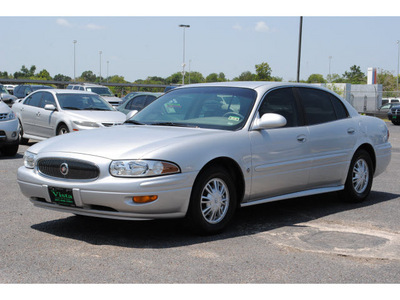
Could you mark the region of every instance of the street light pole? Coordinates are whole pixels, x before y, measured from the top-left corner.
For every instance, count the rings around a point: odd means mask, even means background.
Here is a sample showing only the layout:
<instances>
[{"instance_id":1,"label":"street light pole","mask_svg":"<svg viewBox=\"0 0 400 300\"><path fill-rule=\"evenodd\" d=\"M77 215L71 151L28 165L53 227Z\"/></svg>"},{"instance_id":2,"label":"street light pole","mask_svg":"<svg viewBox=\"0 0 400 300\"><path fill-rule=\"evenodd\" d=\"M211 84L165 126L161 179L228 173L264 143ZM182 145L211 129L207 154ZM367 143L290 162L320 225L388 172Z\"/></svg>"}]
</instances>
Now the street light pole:
<instances>
[{"instance_id":1,"label":"street light pole","mask_svg":"<svg viewBox=\"0 0 400 300\"><path fill-rule=\"evenodd\" d=\"M300 19L299 34L299 40L298 53L298 57L297 74L297 82L299 82L300 72L300 68L301 54L301 50L302 32L302 28L303 18L301 15Z\"/></svg>"},{"instance_id":2,"label":"street light pole","mask_svg":"<svg viewBox=\"0 0 400 300\"><path fill-rule=\"evenodd\" d=\"M74 48L74 81L76 81L76 55L75 48L77 41L78 40L73 40Z\"/></svg>"},{"instance_id":3,"label":"street light pole","mask_svg":"<svg viewBox=\"0 0 400 300\"><path fill-rule=\"evenodd\" d=\"M331 62L332 56L329 56L329 82L333 81L332 80L331 73Z\"/></svg>"},{"instance_id":4,"label":"street light pole","mask_svg":"<svg viewBox=\"0 0 400 300\"><path fill-rule=\"evenodd\" d=\"M182 28L183 28L183 55L182 72L182 83L184 86L185 70L185 30L186 28L190 28L190 25L186 25L182 24L178 26Z\"/></svg>"},{"instance_id":5,"label":"street light pole","mask_svg":"<svg viewBox=\"0 0 400 300\"><path fill-rule=\"evenodd\" d=\"M398 51L398 58L397 71L396 78L397 90L398 93L399 89L399 82L398 84L399 78L399 69L400 53L400 46L399 48L400 41L398 40L397 39ZM400 95L396 95L399 97Z\"/></svg>"},{"instance_id":6,"label":"street light pole","mask_svg":"<svg viewBox=\"0 0 400 300\"><path fill-rule=\"evenodd\" d=\"M106 78L108 84L109 72L109 61L107 61L107 77Z\"/></svg>"},{"instance_id":7,"label":"street light pole","mask_svg":"<svg viewBox=\"0 0 400 300\"><path fill-rule=\"evenodd\" d=\"M101 82L101 59L102 51L99 51L100 63L99 78L100 84Z\"/></svg>"}]
</instances>

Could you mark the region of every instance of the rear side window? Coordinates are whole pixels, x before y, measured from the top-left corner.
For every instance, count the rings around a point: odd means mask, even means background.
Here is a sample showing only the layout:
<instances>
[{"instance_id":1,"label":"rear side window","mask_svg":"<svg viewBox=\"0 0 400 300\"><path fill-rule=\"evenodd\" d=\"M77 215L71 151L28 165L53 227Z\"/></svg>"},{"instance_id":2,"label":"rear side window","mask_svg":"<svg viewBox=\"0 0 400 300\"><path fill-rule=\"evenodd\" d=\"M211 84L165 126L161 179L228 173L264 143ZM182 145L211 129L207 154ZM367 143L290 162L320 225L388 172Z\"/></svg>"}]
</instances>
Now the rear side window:
<instances>
[{"instance_id":1,"label":"rear side window","mask_svg":"<svg viewBox=\"0 0 400 300\"><path fill-rule=\"evenodd\" d=\"M300 94L302 103L304 110L305 115L308 125L312 125L325 123L348 117L347 116L347 112L345 108L339 99L334 98L331 94L324 91L314 89L310 88L299 88L298 90Z\"/></svg>"}]
</instances>

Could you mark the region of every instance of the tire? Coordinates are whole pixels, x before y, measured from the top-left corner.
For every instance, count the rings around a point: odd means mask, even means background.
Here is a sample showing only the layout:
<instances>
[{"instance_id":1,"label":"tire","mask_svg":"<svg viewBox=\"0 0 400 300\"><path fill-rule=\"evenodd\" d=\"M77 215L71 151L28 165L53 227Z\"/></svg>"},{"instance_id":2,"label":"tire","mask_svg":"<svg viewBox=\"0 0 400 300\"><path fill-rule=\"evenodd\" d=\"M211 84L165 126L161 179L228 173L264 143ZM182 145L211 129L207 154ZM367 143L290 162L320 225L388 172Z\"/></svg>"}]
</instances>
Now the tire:
<instances>
[{"instance_id":1,"label":"tire","mask_svg":"<svg viewBox=\"0 0 400 300\"><path fill-rule=\"evenodd\" d=\"M373 178L373 166L371 158L368 152L364 150L358 150L355 154L351 162L347 177L343 194L344 197L347 202L359 203L365 200L369 194L372 186Z\"/></svg>"},{"instance_id":2,"label":"tire","mask_svg":"<svg viewBox=\"0 0 400 300\"><path fill-rule=\"evenodd\" d=\"M2 154L5 156L15 156L18 151L19 145L20 144L16 144L12 145L4 146L1 150Z\"/></svg>"},{"instance_id":3,"label":"tire","mask_svg":"<svg viewBox=\"0 0 400 300\"><path fill-rule=\"evenodd\" d=\"M204 234L214 234L222 231L226 227L233 217L237 206L237 198L235 186L228 172L223 168L215 166L206 169L200 173L194 184L191 195L190 202L186 219L188 226L197 233Z\"/></svg>"},{"instance_id":4,"label":"tire","mask_svg":"<svg viewBox=\"0 0 400 300\"><path fill-rule=\"evenodd\" d=\"M57 130L57 135L60 135L64 134L69 133L69 131L68 127L64 124L63 124L59 126Z\"/></svg>"},{"instance_id":5,"label":"tire","mask_svg":"<svg viewBox=\"0 0 400 300\"><path fill-rule=\"evenodd\" d=\"M19 144L26 145L28 144L29 140L30 139L24 138L23 137L23 129L21 121L20 124L20 137Z\"/></svg>"}]
</instances>

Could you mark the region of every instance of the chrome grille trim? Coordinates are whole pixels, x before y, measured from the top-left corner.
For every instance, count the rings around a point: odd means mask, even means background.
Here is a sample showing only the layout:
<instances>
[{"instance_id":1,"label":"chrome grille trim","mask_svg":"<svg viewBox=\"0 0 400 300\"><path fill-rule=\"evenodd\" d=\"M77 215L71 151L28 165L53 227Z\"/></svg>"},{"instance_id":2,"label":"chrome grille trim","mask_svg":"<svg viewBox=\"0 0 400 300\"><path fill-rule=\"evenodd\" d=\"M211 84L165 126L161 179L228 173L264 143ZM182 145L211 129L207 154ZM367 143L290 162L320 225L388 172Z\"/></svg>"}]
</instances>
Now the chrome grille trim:
<instances>
[{"instance_id":1,"label":"chrome grille trim","mask_svg":"<svg viewBox=\"0 0 400 300\"><path fill-rule=\"evenodd\" d=\"M41 175L54 178L59 178L71 180L94 180L98 178L100 173L99 167L90 162L85 161L81 160L70 159L56 158L41 158L37 163L37 170ZM68 165L68 171L66 175L61 174L61 165L66 164Z\"/></svg>"}]
</instances>

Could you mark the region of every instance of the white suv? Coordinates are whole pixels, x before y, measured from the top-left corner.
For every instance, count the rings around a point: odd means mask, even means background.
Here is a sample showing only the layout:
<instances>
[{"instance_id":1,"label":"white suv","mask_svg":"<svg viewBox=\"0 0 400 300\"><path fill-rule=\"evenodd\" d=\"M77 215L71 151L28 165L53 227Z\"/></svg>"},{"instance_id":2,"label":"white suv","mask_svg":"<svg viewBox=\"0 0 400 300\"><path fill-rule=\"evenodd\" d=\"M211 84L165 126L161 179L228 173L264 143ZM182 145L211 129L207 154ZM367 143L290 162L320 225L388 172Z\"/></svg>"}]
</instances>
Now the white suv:
<instances>
[{"instance_id":1,"label":"white suv","mask_svg":"<svg viewBox=\"0 0 400 300\"><path fill-rule=\"evenodd\" d=\"M15 115L13 111L2 101L0 95L0 150L3 155L8 156L13 156L17 153L19 145L19 138L20 126L18 120Z\"/></svg>"},{"instance_id":2,"label":"white suv","mask_svg":"<svg viewBox=\"0 0 400 300\"><path fill-rule=\"evenodd\" d=\"M93 92L101 96L113 106L116 107L120 104L122 100L119 98L113 95L109 88L105 86L95 84L87 83L82 83L78 84L68 84L67 89L86 91Z\"/></svg>"}]
</instances>

